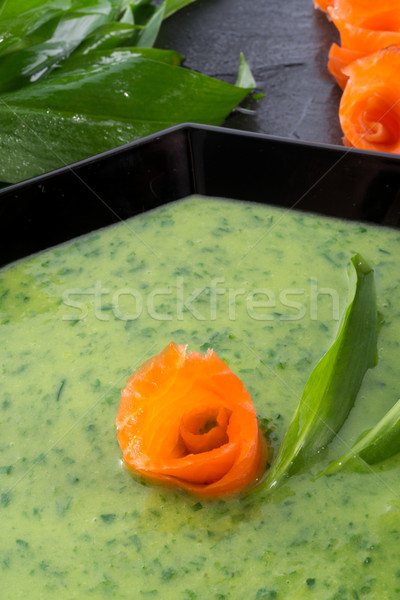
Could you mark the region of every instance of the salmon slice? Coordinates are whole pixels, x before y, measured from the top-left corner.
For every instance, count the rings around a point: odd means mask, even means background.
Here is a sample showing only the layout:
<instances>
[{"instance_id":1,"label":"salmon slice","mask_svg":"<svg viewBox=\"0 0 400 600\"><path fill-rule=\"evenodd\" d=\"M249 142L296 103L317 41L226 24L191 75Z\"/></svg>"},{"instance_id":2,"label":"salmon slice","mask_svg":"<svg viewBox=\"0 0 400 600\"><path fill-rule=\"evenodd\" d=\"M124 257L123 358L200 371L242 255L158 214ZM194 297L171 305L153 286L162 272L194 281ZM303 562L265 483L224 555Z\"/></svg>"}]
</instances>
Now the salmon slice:
<instances>
[{"instance_id":1,"label":"salmon slice","mask_svg":"<svg viewBox=\"0 0 400 600\"><path fill-rule=\"evenodd\" d=\"M334 1L335 0L314 0L314 4L315 8L318 8L325 12L328 12L328 8L331 7Z\"/></svg>"},{"instance_id":2,"label":"salmon slice","mask_svg":"<svg viewBox=\"0 0 400 600\"><path fill-rule=\"evenodd\" d=\"M355 61L343 69L343 73L349 78L343 93L339 110L339 117L346 144L357 148L396 153L400 153L400 45L386 48Z\"/></svg>"},{"instance_id":3,"label":"salmon slice","mask_svg":"<svg viewBox=\"0 0 400 600\"><path fill-rule=\"evenodd\" d=\"M332 45L329 54L328 69L335 78L343 90L348 79L342 70L354 60L373 53L390 45L400 44L400 2L387 1L379 2L368 0L335 0L327 10L333 22L340 33L341 41L341 46Z\"/></svg>"},{"instance_id":4,"label":"salmon slice","mask_svg":"<svg viewBox=\"0 0 400 600\"><path fill-rule=\"evenodd\" d=\"M163 351L145 363L128 381L122 393L116 419L118 439L125 463L135 472L151 479L180 487L199 496L216 496L235 493L251 485L259 475L266 460L266 450L259 430L255 411L249 394L241 381L212 350L208 350L205 356L196 352L186 353L186 346L171 342Z\"/></svg>"},{"instance_id":5,"label":"salmon slice","mask_svg":"<svg viewBox=\"0 0 400 600\"><path fill-rule=\"evenodd\" d=\"M327 11L331 18L334 22L338 21L369 30L393 32L400 32L400 4L398 0L332 0L328 6Z\"/></svg>"},{"instance_id":6,"label":"salmon slice","mask_svg":"<svg viewBox=\"0 0 400 600\"><path fill-rule=\"evenodd\" d=\"M337 45L338 44L333 43L330 48L328 62L328 70L335 79L343 91L348 81L348 76L343 71L344 68L355 60L362 57L362 53L347 49Z\"/></svg>"},{"instance_id":7,"label":"salmon slice","mask_svg":"<svg viewBox=\"0 0 400 600\"><path fill-rule=\"evenodd\" d=\"M335 78L340 87L344 90L348 77L344 72L344 68L350 64L355 60L376 52L391 45L400 45L400 33L375 31L371 31L345 24L341 25L341 47L333 43L330 49L328 63L328 70Z\"/></svg>"},{"instance_id":8,"label":"salmon slice","mask_svg":"<svg viewBox=\"0 0 400 600\"><path fill-rule=\"evenodd\" d=\"M392 31L368 29L364 27L359 26L348 23L342 19L334 19L333 20L340 33L342 47L351 50L360 52L364 55L377 51L387 46L400 43L400 31Z\"/></svg>"}]
</instances>

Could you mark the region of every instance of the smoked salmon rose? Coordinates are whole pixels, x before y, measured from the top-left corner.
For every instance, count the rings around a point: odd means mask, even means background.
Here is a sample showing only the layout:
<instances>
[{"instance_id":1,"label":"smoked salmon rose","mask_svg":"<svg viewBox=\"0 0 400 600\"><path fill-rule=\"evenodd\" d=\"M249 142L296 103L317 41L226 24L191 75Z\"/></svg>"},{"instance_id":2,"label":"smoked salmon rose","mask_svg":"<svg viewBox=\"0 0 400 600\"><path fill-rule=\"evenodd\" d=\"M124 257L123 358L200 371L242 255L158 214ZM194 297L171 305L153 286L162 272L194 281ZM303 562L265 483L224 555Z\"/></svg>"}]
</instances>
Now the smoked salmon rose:
<instances>
[{"instance_id":1,"label":"smoked salmon rose","mask_svg":"<svg viewBox=\"0 0 400 600\"><path fill-rule=\"evenodd\" d=\"M251 486L262 473L266 458L265 446L259 431L256 415L249 393L240 380L210 348L204 356L197 352L186 353L186 346L171 342L164 350L142 365L130 378L122 393L116 419L118 440L126 465L135 472L147 478L182 488L198 496L211 497L235 493Z\"/></svg>"},{"instance_id":2,"label":"smoked salmon rose","mask_svg":"<svg viewBox=\"0 0 400 600\"><path fill-rule=\"evenodd\" d=\"M344 72L349 78L341 99L339 114L341 126L346 139L346 144L363 149L400 153L400 46L391 46L372 54L357 60L344 68Z\"/></svg>"},{"instance_id":3,"label":"smoked salmon rose","mask_svg":"<svg viewBox=\"0 0 400 600\"><path fill-rule=\"evenodd\" d=\"M343 73L343 68L355 60L376 52L391 45L400 44L400 3L393 0L383 0L379 2L371 2L371 0L336 0L326 9L330 17L340 33L341 45L332 44L329 54L328 69L343 90L347 81L347 76Z\"/></svg>"}]
</instances>

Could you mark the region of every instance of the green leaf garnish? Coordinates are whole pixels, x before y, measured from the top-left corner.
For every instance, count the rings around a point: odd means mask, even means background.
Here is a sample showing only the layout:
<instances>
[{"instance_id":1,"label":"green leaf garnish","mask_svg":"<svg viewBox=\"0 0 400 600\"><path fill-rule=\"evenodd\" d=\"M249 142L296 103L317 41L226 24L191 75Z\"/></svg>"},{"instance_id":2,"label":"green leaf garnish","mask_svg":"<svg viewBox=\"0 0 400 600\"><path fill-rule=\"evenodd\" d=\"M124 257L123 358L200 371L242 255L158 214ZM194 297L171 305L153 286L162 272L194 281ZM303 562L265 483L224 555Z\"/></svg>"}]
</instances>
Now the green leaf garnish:
<instances>
[{"instance_id":1,"label":"green leaf garnish","mask_svg":"<svg viewBox=\"0 0 400 600\"><path fill-rule=\"evenodd\" d=\"M240 55L240 62L238 75L237 80L235 85L240 88L244 89L251 90L256 86L256 83L253 76L249 66L242 52Z\"/></svg>"},{"instance_id":2,"label":"green leaf garnish","mask_svg":"<svg viewBox=\"0 0 400 600\"><path fill-rule=\"evenodd\" d=\"M0 180L9 182L25 179L136 139L177 123L188 121L218 125L248 93L249 89L238 87L174 65L181 59L176 53L151 49L136 49L126 48L109 51L97 51L65 61L64 66L33 86L22 88L12 93L0 95Z\"/></svg>"},{"instance_id":3,"label":"green leaf garnish","mask_svg":"<svg viewBox=\"0 0 400 600\"><path fill-rule=\"evenodd\" d=\"M173 14L182 8L194 2L196 0L166 0L166 8L164 18L166 18Z\"/></svg>"},{"instance_id":4,"label":"green leaf garnish","mask_svg":"<svg viewBox=\"0 0 400 600\"><path fill-rule=\"evenodd\" d=\"M273 488L290 474L297 472L318 458L319 454L339 431L353 406L365 372L376 364L378 323L374 277L374 271L358 253L351 259L356 275L355 289L353 298L347 309L336 340L314 369L305 387L302 397L284 438L277 457L265 479L263 485L269 488Z\"/></svg>"},{"instance_id":5,"label":"green leaf garnish","mask_svg":"<svg viewBox=\"0 0 400 600\"><path fill-rule=\"evenodd\" d=\"M356 470L365 463L368 465L373 465L389 458L400 452L400 399L372 429L363 432L352 448L342 457L334 462L319 475L326 475L334 473L344 467L348 470Z\"/></svg>"},{"instance_id":6,"label":"green leaf garnish","mask_svg":"<svg viewBox=\"0 0 400 600\"><path fill-rule=\"evenodd\" d=\"M108 50L113 49L118 47L133 46L143 28L140 26L119 21L109 23L97 28L93 33L87 36L84 40L71 55L73 57L80 55L88 55L91 51Z\"/></svg>"},{"instance_id":7,"label":"green leaf garnish","mask_svg":"<svg viewBox=\"0 0 400 600\"><path fill-rule=\"evenodd\" d=\"M135 41L135 45L141 47L153 47L160 29L165 13L166 4L164 1L158 8L147 22L140 33L136 42Z\"/></svg>"},{"instance_id":8,"label":"green leaf garnish","mask_svg":"<svg viewBox=\"0 0 400 600\"><path fill-rule=\"evenodd\" d=\"M23 38L22 33L26 27L21 23L21 39L7 48L0 46L3 51L0 57L0 92L5 92L31 84L41 78L59 62L66 59L75 48L79 46L84 39L98 28L114 18L117 11L110 1L103 0L80 2L81 6L75 7L69 10L59 11L50 10L34 23ZM14 28L20 21L20 15L13 19ZM0 26L3 34L4 24L0 19ZM8 1L5 8L7 12L7 4L15 4Z\"/></svg>"},{"instance_id":9,"label":"green leaf garnish","mask_svg":"<svg viewBox=\"0 0 400 600\"><path fill-rule=\"evenodd\" d=\"M47 0L19 0L15 2L0 1L0 160L0 181L13 183L83 159L178 123L189 122L220 125L234 108L250 93L255 83L245 59L241 55L238 80L235 86L180 67L182 57L176 52L152 48L164 19L195 0L166 0L157 6L152 0Z\"/></svg>"}]
</instances>

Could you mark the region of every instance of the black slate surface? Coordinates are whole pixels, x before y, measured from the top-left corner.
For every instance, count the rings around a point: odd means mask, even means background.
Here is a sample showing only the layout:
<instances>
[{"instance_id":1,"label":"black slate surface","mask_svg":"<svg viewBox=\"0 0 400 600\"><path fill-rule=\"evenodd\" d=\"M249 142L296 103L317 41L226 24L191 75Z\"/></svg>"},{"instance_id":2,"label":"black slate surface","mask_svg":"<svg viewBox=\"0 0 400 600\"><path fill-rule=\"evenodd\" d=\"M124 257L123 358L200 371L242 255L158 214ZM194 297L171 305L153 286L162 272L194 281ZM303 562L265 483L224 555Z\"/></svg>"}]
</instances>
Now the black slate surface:
<instances>
[{"instance_id":1,"label":"black slate surface","mask_svg":"<svg viewBox=\"0 0 400 600\"><path fill-rule=\"evenodd\" d=\"M252 110L252 114L244 114L237 109L226 121L227 126L238 129L321 143L341 144L342 136L338 119L338 109L341 91L327 71L326 66L330 44L338 39L337 31L322 11L314 9L313 0L198 0L165 21L157 41L158 47L175 49L186 57L183 65L208 75L233 83L236 78L240 52L243 52L250 65L257 83L256 91L264 93L266 97L258 101L248 100L243 104Z\"/></svg>"}]
</instances>

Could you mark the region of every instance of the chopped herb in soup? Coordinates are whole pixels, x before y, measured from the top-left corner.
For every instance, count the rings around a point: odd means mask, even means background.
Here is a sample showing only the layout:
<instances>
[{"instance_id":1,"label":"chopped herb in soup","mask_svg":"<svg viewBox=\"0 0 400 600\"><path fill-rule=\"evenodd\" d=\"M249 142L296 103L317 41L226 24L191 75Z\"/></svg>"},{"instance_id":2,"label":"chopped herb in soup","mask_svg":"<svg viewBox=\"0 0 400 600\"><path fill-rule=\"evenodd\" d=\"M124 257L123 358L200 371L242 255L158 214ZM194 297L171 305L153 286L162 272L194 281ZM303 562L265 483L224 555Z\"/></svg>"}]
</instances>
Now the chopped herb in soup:
<instances>
[{"instance_id":1,"label":"chopped herb in soup","mask_svg":"<svg viewBox=\"0 0 400 600\"><path fill-rule=\"evenodd\" d=\"M385 452L386 459L368 463L365 469L354 468L354 459L342 468L320 473L358 444L360 434L370 429L373 443L382 429L397 432L397 415L392 418L390 427L382 420L399 399L398 367L400 352L400 232L247 203L199 198L190 198L70 242L0 270L1 377L0 382L0 598L80 600L89 598L209 600L310 599L326 600L389 599L400 597L400 453ZM210 346L241 380L250 392L263 434L268 437L276 456L310 373L334 340L349 299L348 264L352 255L360 252L374 268L378 309L384 319L378 336L378 364L366 372L354 406L339 433L322 452L320 460L295 473L275 490L265 486L240 497L209 500L134 477L122 464L114 420L122 392L132 371L172 341L204 354Z\"/></svg>"}]
</instances>

